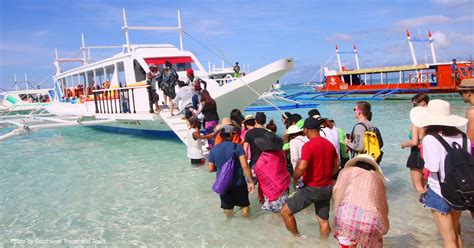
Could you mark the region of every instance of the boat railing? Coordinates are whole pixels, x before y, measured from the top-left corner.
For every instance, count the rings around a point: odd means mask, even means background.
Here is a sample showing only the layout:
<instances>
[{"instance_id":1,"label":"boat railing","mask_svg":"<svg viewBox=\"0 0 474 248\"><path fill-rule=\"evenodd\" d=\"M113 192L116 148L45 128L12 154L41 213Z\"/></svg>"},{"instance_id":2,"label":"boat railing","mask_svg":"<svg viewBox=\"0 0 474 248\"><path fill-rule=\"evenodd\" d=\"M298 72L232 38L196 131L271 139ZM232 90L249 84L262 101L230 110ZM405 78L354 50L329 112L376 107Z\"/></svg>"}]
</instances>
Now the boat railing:
<instances>
[{"instance_id":1,"label":"boat railing","mask_svg":"<svg viewBox=\"0 0 474 248\"><path fill-rule=\"evenodd\" d=\"M135 94L135 90L143 88L147 88L149 86L136 86L134 87L125 87L106 89L93 90L94 101L95 109L95 113L106 114L136 114Z\"/></svg>"},{"instance_id":2,"label":"boat railing","mask_svg":"<svg viewBox=\"0 0 474 248\"><path fill-rule=\"evenodd\" d=\"M420 84L431 83L436 84L438 81L438 73L436 72L418 72L420 73L409 74L408 77L408 83L413 83L411 84L420 83Z\"/></svg>"}]
</instances>

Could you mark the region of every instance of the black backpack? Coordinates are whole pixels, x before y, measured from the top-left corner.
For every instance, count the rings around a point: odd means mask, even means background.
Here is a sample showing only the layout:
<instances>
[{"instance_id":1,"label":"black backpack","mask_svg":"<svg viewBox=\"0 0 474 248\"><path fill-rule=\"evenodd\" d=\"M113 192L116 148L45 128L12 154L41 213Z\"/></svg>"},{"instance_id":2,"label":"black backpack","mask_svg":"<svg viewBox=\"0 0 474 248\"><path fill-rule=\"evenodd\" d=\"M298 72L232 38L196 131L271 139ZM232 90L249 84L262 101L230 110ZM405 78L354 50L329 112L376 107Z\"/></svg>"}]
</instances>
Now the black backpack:
<instances>
[{"instance_id":1,"label":"black backpack","mask_svg":"<svg viewBox=\"0 0 474 248\"><path fill-rule=\"evenodd\" d=\"M462 133L463 144L462 148L457 142L452 142L452 147L438 134L433 135L443 146L446 149L447 153L444 163L444 171L445 175L444 182L441 181L439 171L438 172L438 177L441 189L441 193L444 199L447 200L454 209L460 211L465 210L474 211L474 159L468 151L469 147L467 147L467 137L465 133Z\"/></svg>"}]
</instances>

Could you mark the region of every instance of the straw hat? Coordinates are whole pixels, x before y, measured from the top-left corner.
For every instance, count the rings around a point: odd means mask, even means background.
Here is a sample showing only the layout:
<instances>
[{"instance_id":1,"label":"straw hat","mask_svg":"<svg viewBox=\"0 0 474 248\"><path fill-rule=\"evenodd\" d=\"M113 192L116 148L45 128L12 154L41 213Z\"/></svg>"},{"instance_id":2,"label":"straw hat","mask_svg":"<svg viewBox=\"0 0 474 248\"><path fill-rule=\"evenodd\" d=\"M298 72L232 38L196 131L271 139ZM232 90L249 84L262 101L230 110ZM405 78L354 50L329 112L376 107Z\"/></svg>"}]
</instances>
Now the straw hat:
<instances>
[{"instance_id":1,"label":"straw hat","mask_svg":"<svg viewBox=\"0 0 474 248\"><path fill-rule=\"evenodd\" d=\"M381 176L384 181L389 181L384 175L382 170L379 164L375 161L373 157L367 154L360 154L355 157L349 160L345 165L346 169L348 167L355 166L357 162L363 162L372 165L377 173Z\"/></svg>"},{"instance_id":2,"label":"straw hat","mask_svg":"<svg viewBox=\"0 0 474 248\"><path fill-rule=\"evenodd\" d=\"M430 100L427 107L416 107L411 110L410 115L410 119L415 126L420 127L424 127L432 125L449 126L454 127L458 127L466 125L467 119L456 115L452 115L450 106L449 102L440 99Z\"/></svg>"},{"instance_id":3,"label":"straw hat","mask_svg":"<svg viewBox=\"0 0 474 248\"><path fill-rule=\"evenodd\" d=\"M245 122L249 120L255 120L255 117L253 115L249 114L250 115L246 115L244 121Z\"/></svg>"},{"instance_id":4,"label":"straw hat","mask_svg":"<svg viewBox=\"0 0 474 248\"><path fill-rule=\"evenodd\" d=\"M466 79L462 80L460 85L459 86L457 90L460 91L474 90L474 79L470 78L472 79Z\"/></svg>"},{"instance_id":5,"label":"straw hat","mask_svg":"<svg viewBox=\"0 0 474 248\"><path fill-rule=\"evenodd\" d=\"M229 117L225 117L222 119L220 124L216 126L214 130L216 131L221 129L223 126L227 125L231 125L232 123L231 119Z\"/></svg>"}]
</instances>

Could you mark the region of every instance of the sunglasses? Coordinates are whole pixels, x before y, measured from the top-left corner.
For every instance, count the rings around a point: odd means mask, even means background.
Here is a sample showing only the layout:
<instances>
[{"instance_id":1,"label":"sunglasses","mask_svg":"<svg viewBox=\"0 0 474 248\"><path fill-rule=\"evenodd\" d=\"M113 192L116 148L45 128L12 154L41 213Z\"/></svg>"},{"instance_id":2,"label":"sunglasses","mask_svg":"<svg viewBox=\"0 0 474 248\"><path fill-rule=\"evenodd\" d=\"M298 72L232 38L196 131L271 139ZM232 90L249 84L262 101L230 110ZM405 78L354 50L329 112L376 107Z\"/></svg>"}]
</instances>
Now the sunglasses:
<instances>
[{"instance_id":1,"label":"sunglasses","mask_svg":"<svg viewBox=\"0 0 474 248\"><path fill-rule=\"evenodd\" d=\"M353 110L354 112L358 110L359 109L355 108Z\"/></svg>"}]
</instances>

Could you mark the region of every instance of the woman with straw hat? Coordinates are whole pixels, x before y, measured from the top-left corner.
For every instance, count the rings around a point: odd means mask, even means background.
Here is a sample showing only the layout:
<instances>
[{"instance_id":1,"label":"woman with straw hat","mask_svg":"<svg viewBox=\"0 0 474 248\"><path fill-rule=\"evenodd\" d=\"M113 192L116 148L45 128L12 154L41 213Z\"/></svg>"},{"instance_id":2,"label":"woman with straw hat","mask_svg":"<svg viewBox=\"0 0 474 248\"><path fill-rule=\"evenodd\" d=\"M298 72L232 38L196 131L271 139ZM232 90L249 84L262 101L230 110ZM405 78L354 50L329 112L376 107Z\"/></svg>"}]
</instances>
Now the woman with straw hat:
<instances>
[{"instance_id":1,"label":"woman with straw hat","mask_svg":"<svg viewBox=\"0 0 474 248\"><path fill-rule=\"evenodd\" d=\"M339 242L342 247L355 247L360 244L363 247L382 247L383 243L382 236L388 232L389 227L388 212L389 212L385 187L384 182L386 180L380 167L370 155L362 154L355 157L347 162L345 168L341 170L333 190L333 195L335 208L334 231L334 236Z\"/></svg>"},{"instance_id":2,"label":"woman with straw hat","mask_svg":"<svg viewBox=\"0 0 474 248\"><path fill-rule=\"evenodd\" d=\"M463 139L467 139L464 133L457 128L466 125L467 119L451 114L451 108L449 103L443 100L436 99L429 102L427 107L416 107L411 110L410 115L410 119L415 126L425 128L425 136L422 141L423 155L425 162L425 167L429 172L427 192L422 200L427 208L430 208L438 230L443 239L444 247L463 247L463 243L461 235L460 222L461 212L454 209L443 197L441 193L440 182L445 180L444 165L447 152L441 143L435 137L437 134L449 144L455 142L458 144L463 144ZM467 140L468 148L471 143Z\"/></svg>"}]
</instances>

